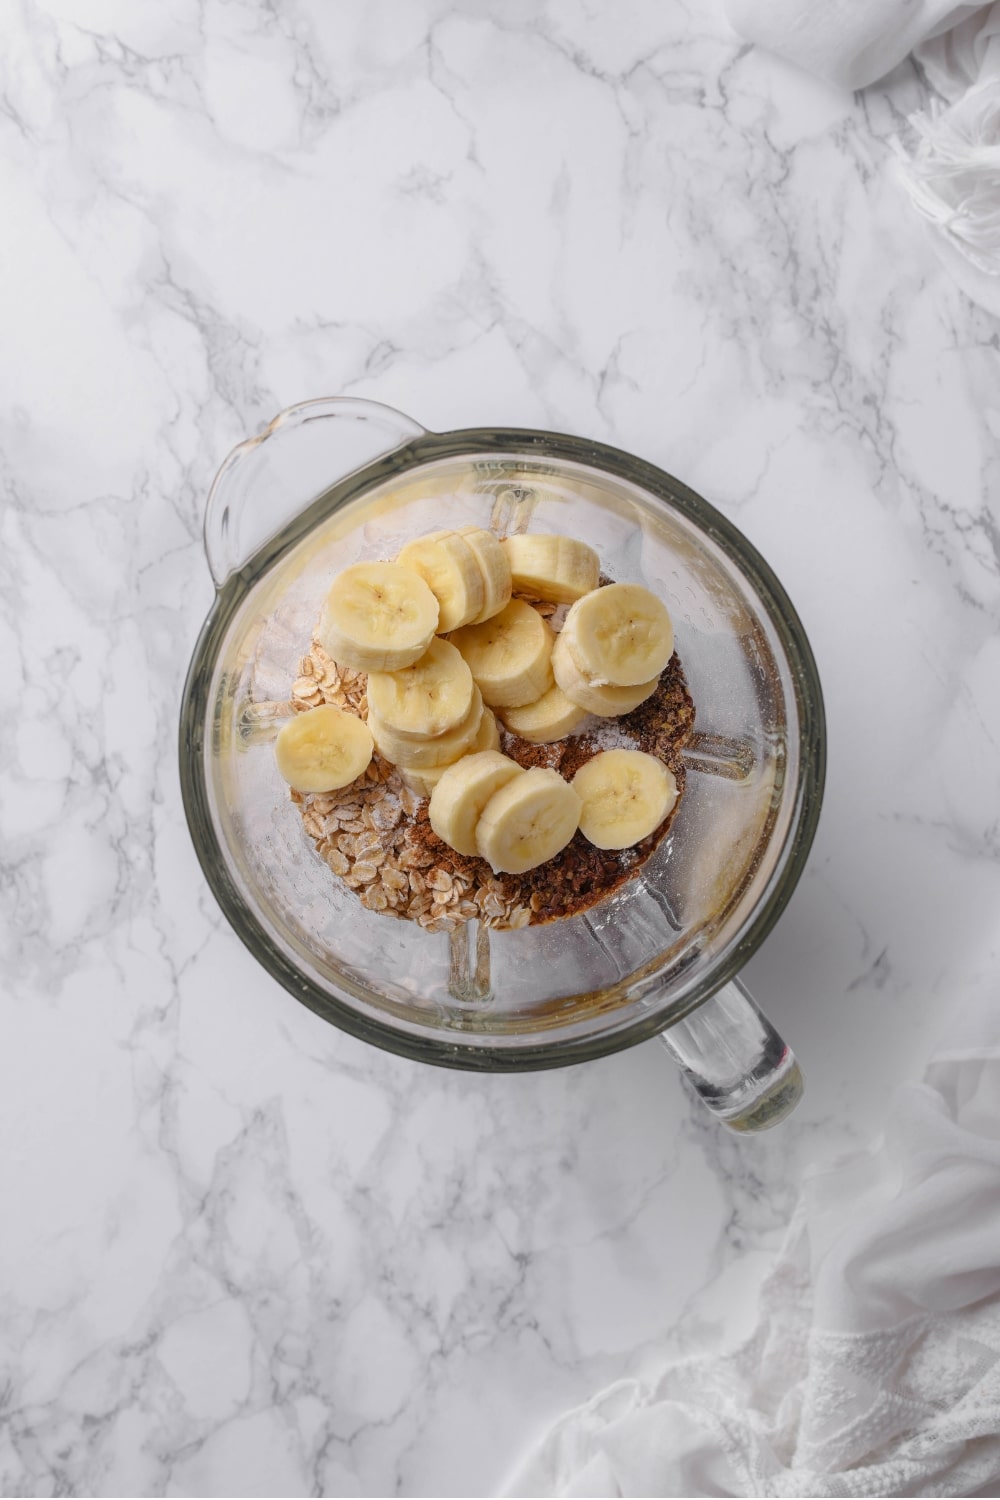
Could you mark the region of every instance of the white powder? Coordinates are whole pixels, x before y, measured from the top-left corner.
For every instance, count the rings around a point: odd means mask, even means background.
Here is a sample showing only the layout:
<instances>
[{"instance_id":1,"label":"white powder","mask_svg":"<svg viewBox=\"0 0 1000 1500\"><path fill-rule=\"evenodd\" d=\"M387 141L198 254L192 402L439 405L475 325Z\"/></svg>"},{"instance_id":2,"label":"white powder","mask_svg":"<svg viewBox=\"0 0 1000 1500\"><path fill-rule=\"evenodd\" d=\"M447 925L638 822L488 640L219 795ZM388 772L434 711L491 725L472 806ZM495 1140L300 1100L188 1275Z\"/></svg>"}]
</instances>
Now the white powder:
<instances>
[{"instance_id":1,"label":"white powder","mask_svg":"<svg viewBox=\"0 0 1000 1500\"><path fill-rule=\"evenodd\" d=\"M619 720L612 718L604 718L591 715L574 734L572 738L585 738L599 751L622 748L627 749L638 749L639 739L623 727Z\"/></svg>"},{"instance_id":2,"label":"white powder","mask_svg":"<svg viewBox=\"0 0 1000 1500\"><path fill-rule=\"evenodd\" d=\"M371 807L371 816L375 829L381 832L387 832L395 828L403 816L405 811L399 797L388 782L386 785L385 796Z\"/></svg>"}]
</instances>

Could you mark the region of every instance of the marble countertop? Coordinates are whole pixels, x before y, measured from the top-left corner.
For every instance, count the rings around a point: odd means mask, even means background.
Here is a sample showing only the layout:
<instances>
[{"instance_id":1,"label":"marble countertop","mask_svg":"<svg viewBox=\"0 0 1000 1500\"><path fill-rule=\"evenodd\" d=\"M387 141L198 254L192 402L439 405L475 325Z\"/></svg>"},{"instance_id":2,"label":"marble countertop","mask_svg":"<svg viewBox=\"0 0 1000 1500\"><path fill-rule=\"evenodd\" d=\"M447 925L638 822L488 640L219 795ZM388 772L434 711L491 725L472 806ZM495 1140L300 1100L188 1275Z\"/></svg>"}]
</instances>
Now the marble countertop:
<instances>
[{"instance_id":1,"label":"marble countertop","mask_svg":"<svg viewBox=\"0 0 1000 1500\"><path fill-rule=\"evenodd\" d=\"M893 1086L916 1073L962 996L997 984L1000 525L997 520L998 330L942 273L893 178L891 141L926 94L911 65L857 99L814 83L734 39L718 9L669 0L548 0L363 0L129 5L122 0L41 0L10 17L0 71L3 614L0 672L6 706L0 811L5 967L0 1058L0 1491L25 1495L494 1493L549 1419L621 1375L643 1371L665 1352L715 1348L738 1338L805 1173L878 1130ZM321 394L357 394L395 405L431 428L503 424L548 427L608 440L676 473L725 511L769 558L802 614L819 660L830 721L830 767L824 815L807 870L788 910L745 974L804 1063L808 1097L786 1126L758 1140L727 1135L688 1097L657 1044L554 1074L486 1078L427 1069L339 1035L259 971L219 914L198 869L181 812L175 748L179 687L212 591L199 536L207 486L227 449L292 401Z\"/></svg>"}]
</instances>

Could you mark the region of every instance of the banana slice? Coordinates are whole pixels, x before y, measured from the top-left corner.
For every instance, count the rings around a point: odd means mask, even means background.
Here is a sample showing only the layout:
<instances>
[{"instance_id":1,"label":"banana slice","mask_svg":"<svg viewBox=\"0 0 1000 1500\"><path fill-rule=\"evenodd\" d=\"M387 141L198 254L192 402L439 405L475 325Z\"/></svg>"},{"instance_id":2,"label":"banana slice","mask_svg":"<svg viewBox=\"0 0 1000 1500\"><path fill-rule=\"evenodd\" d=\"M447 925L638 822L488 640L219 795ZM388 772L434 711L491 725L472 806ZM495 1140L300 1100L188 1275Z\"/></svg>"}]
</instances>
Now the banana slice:
<instances>
[{"instance_id":1,"label":"banana slice","mask_svg":"<svg viewBox=\"0 0 1000 1500\"><path fill-rule=\"evenodd\" d=\"M558 603L570 603L598 587L600 568L598 553L580 540L560 535L524 534L508 537L502 543L510 566L514 589L538 599Z\"/></svg>"},{"instance_id":2,"label":"banana slice","mask_svg":"<svg viewBox=\"0 0 1000 1500\"><path fill-rule=\"evenodd\" d=\"M574 603L567 615L561 634L578 668L596 686L636 686L647 682L663 671L673 653L674 641L672 622L665 606L651 591L638 584L617 583L592 591Z\"/></svg>"},{"instance_id":3,"label":"banana slice","mask_svg":"<svg viewBox=\"0 0 1000 1500\"><path fill-rule=\"evenodd\" d=\"M484 606L472 624L481 623L499 613L510 601L512 589L511 571L506 554L499 540L491 531L475 526L465 526L458 529L458 534L464 538L474 555L483 580L485 595Z\"/></svg>"},{"instance_id":4,"label":"banana slice","mask_svg":"<svg viewBox=\"0 0 1000 1500\"><path fill-rule=\"evenodd\" d=\"M369 707L381 724L400 737L422 739L439 735L456 726L466 717L472 702L473 680L470 669L455 645L435 637L422 657L408 667L392 673L369 673L367 693Z\"/></svg>"},{"instance_id":5,"label":"banana slice","mask_svg":"<svg viewBox=\"0 0 1000 1500\"><path fill-rule=\"evenodd\" d=\"M324 793L347 786L365 772L372 758L373 737L365 723L353 714L332 705L321 705L300 713L283 725L275 740L275 755L278 771L290 786L301 793Z\"/></svg>"},{"instance_id":6,"label":"banana slice","mask_svg":"<svg viewBox=\"0 0 1000 1500\"><path fill-rule=\"evenodd\" d=\"M484 708L480 730L471 748L471 752L478 752L486 750L498 750L500 746L500 734L495 715L488 708Z\"/></svg>"},{"instance_id":7,"label":"banana slice","mask_svg":"<svg viewBox=\"0 0 1000 1500\"><path fill-rule=\"evenodd\" d=\"M442 774L458 761L445 765L430 767L420 770L401 767L396 767L403 782L420 796L430 797ZM487 751L500 750L500 736L495 717L489 709L484 709L478 734L465 755L469 755Z\"/></svg>"},{"instance_id":8,"label":"banana slice","mask_svg":"<svg viewBox=\"0 0 1000 1500\"><path fill-rule=\"evenodd\" d=\"M653 832L672 809L677 799L677 784L672 772L655 757L637 750L613 749L598 754L580 768L573 779L572 786L581 799L580 830L597 849L619 850L636 844Z\"/></svg>"},{"instance_id":9,"label":"banana slice","mask_svg":"<svg viewBox=\"0 0 1000 1500\"><path fill-rule=\"evenodd\" d=\"M428 812L431 827L441 839L460 854L474 856L478 853L476 831L481 814L494 793L514 779L527 773L515 762L495 750L465 756L444 771L432 792Z\"/></svg>"},{"instance_id":10,"label":"banana slice","mask_svg":"<svg viewBox=\"0 0 1000 1500\"><path fill-rule=\"evenodd\" d=\"M569 699L559 686L555 685L533 703L503 710L501 716L506 727L521 738L533 743L551 743L571 734L587 717L587 710Z\"/></svg>"},{"instance_id":11,"label":"banana slice","mask_svg":"<svg viewBox=\"0 0 1000 1500\"><path fill-rule=\"evenodd\" d=\"M557 855L571 840L579 824L581 801L574 789L555 770L533 767L495 792L483 810L476 831L478 853L489 862L494 872L522 873L535 868Z\"/></svg>"},{"instance_id":12,"label":"banana slice","mask_svg":"<svg viewBox=\"0 0 1000 1500\"><path fill-rule=\"evenodd\" d=\"M424 580L437 600L439 607L438 631L446 633L474 620L480 613L485 603L485 584L476 557L465 538L450 530L440 530L416 539L406 544L399 553L397 563L416 571Z\"/></svg>"},{"instance_id":13,"label":"banana slice","mask_svg":"<svg viewBox=\"0 0 1000 1500\"><path fill-rule=\"evenodd\" d=\"M424 654L438 627L439 613L437 601L420 574L392 562L357 563L343 570L334 580L324 603L318 631L320 643L335 661L358 671L393 671L405 668Z\"/></svg>"},{"instance_id":14,"label":"banana slice","mask_svg":"<svg viewBox=\"0 0 1000 1500\"><path fill-rule=\"evenodd\" d=\"M590 713L602 717L616 717L631 712L655 692L659 684L659 676L647 682L627 687L594 684L579 668L573 658L569 645L561 634L557 637L552 654L552 666L556 682L566 697Z\"/></svg>"},{"instance_id":15,"label":"banana slice","mask_svg":"<svg viewBox=\"0 0 1000 1500\"><path fill-rule=\"evenodd\" d=\"M377 749L385 758L398 767L418 771L450 764L469 751L480 730L483 711L482 698L478 688L474 687L469 712L456 727L430 738L418 739L402 736L383 723L369 705L368 723Z\"/></svg>"},{"instance_id":16,"label":"banana slice","mask_svg":"<svg viewBox=\"0 0 1000 1500\"><path fill-rule=\"evenodd\" d=\"M550 659L555 636L550 626L526 601L512 599L501 612L481 624L469 625L453 633L451 640L468 664L486 703L496 707L511 707L533 702L549 689L553 681Z\"/></svg>"}]
</instances>

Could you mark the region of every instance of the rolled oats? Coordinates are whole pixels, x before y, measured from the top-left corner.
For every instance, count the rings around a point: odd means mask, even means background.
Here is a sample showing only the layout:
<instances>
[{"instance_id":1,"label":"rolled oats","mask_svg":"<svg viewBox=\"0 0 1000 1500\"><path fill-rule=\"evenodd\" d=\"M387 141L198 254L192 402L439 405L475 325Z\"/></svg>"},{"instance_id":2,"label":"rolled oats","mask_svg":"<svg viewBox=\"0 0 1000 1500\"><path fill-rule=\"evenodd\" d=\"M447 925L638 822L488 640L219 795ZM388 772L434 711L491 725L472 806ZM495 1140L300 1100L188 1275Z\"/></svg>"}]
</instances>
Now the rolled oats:
<instances>
[{"instance_id":1,"label":"rolled oats","mask_svg":"<svg viewBox=\"0 0 1000 1500\"><path fill-rule=\"evenodd\" d=\"M400 803L404 814L408 817L413 817L419 808L422 799L409 787L403 784L399 795Z\"/></svg>"},{"instance_id":2,"label":"rolled oats","mask_svg":"<svg viewBox=\"0 0 1000 1500\"><path fill-rule=\"evenodd\" d=\"M303 823L306 830L314 839L321 838L324 833L325 818L313 807L309 807L302 815Z\"/></svg>"},{"instance_id":3,"label":"rolled oats","mask_svg":"<svg viewBox=\"0 0 1000 1500\"><path fill-rule=\"evenodd\" d=\"M386 797L384 786L379 788L383 798L370 808L372 827L386 834L396 828L403 816L403 811L397 800Z\"/></svg>"}]
</instances>

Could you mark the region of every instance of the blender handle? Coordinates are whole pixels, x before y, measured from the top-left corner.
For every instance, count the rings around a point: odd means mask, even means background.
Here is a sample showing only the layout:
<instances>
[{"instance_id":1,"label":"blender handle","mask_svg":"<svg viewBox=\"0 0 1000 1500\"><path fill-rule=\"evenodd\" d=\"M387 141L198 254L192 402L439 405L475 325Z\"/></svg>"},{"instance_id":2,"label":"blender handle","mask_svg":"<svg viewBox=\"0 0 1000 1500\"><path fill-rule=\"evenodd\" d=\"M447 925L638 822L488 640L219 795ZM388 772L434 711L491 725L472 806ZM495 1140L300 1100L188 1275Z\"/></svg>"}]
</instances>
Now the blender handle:
<instances>
[{"instance_id":1,"label":"blender handle","mask_svg":"<svg viewBox=\"0 0 1000 1500\"><path fill-rule=\"evenodd\" d=\"M227 456L214 479L207 499L204 523L204 547L210 571L218 587L260 547L326 489L362 467L425 434L426 429L391 406L347 396L310 399L280 411L258 434L237 445Z\"/></svg>"},{"instance_id":2,"label":"blender handle","mask_svg":"<svg viewBox=\"0 0 1000 1500\"><path fill-rule=\"evenodd\" d=\"M762 1131L782 1121L795 1107L803 1093L803 1077L793 1054L771 1026L741 982L734 978L689 1014L661 1033L659 1038L701 1100L721 1122L736 1131L746 1133Z\"/></svg>"}]
</instances>

